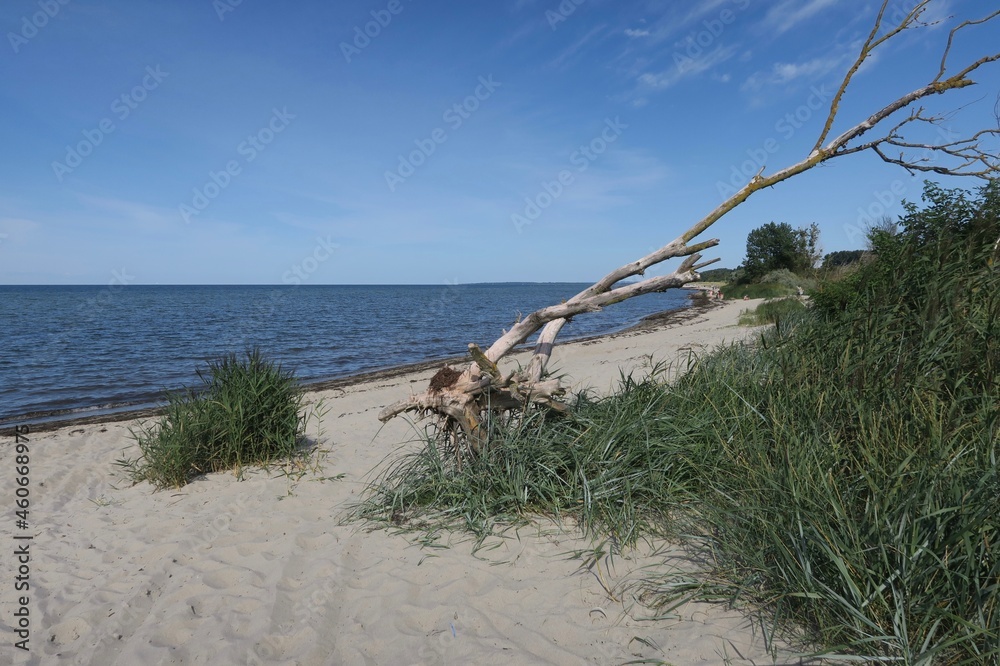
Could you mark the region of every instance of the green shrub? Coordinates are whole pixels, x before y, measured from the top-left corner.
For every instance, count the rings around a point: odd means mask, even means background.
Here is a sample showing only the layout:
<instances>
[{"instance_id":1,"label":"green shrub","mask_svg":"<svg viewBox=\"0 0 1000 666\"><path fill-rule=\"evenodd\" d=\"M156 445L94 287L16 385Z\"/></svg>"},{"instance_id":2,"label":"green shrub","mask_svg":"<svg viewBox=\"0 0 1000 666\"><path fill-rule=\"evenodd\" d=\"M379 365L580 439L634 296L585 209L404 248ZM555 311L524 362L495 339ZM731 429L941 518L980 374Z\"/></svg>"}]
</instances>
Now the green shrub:
<instances>
[{"instance_id":1,"label":"green shrub","mask_svg":"<svg viewBox=\"0 0 1000 666\"><path fill-rule=\"evenodd\" d=\"M199 392L189 390L169 395L165 415L152 426L142 425L131 432L140 449L140 457L133 461L120 461L135 482L147 480L158 488L181 487L196 475L260 464L291 456L295 451L304 432L304 418L301 414L302 392L292 374L263 357L258 349L245 352L243 357L231 354L210 363L207 372L197 371L203 385Z\"/></svg>"},{"instance_id":2,"label":"green shrub","mask_svg":"<svg viewBox=\"0 0 1000 666\"><path fill-rule=\"evenodd\" d=\"M805 305L797 298L784 298L775 300L769 300L761 304L752 311L748 311L741 313L739 320L740 325L749 326L756 326L768 324L777 324L790 318L801 315L806 309Z\"/></svg>"},{"instance_id":3,"label":"green shrub","mask_svg":"<svg viewBox=\"0 0 1000 666\"><path fill-rule=\"evenodd\" d=\"M857 304L860 297L859 286L852 277L859 269L857 264L839 270L843 272L833 274L820 281L810 293L810 298L813 304L817 309L828 313L841 312Z\"/></svg>"},{"instance_id":4,"label":"green shrub","mask_svg":"<svg viewBox=\"0 0 1000 666\"><path fill-rule=\"evenodd\" d=\"M741 300L745 297L752 299L757 299L761 298L772 299L795 295L797 294L797 290L793 287L789 287L781 284L771 283L751 283L747 284L728 284L721 288L724 296L725 300Z\"/></svg>"},{"instance_id":5,"label":"green shrub","mask_svg":"<svg viewBox=\"0 0 1000 666\"><path fill-rule=\"evenodd\" d=\"M771 271L760 278L759 282L766 284L778 284L796 290L800 288L806 291L813 289L816 285L815 279L796 274L786 269L779 269L781 270Z\"/></svg>"},{"instance_id":6,"label":"green shrub","mask_svg":"<svg viewBox=\"0 0 1000 666\"><path fill-rule=\"evenodd\" d=\"M794 289L801 285L801 279L794 273L787 269L780 269L770 271L761 277L757 282L766 283L780 284Z\"/></svg>"}]
</instances>

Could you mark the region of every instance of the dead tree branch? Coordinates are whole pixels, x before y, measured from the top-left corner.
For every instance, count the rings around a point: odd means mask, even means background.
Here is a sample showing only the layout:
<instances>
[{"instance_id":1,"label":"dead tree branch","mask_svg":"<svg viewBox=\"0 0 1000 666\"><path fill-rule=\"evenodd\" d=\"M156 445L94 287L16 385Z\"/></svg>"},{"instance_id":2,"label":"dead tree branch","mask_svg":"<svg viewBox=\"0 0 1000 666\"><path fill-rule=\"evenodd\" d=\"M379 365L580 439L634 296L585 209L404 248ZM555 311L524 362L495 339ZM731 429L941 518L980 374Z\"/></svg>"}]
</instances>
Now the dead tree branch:
<instances>
[{"instance_id":1,"label":"dead tree branch","mask_svg":"<svg viewBox=\"0 0 1000 666\"><path fill-rule=\"evenodd\" d=\"M475 345L469 345L473 360L462 372L448 369L438 373L426 391L386 407L378 416L383 422L405 412L437 416L452 433L461 433L474 452L482 443L481 423L493 413L521 409L532 402L559 409L562 390L557 380L542 381L555 341L565 323L571 318L640 295L679 287L699 279L698 270L716 260L701 263L701 252L719 244L718 239L693 242L710 227L757 192L773 186L832 159L870 150L887 162L913 171L991 178L1000 174L1000 160L983 145L984 141L1000 136L1000 128L981 130L965 138L949 136L939 143L906 140L901 132L918 125L942 125L943 116L925 115L923 107L915 108L916 102L976 84L969 76L986 65L1000 60L1000 52L987 54L947 75L952 47L960 32L1000 18L1000 9L978 19L963 21L950 30L937 73L929 83L901 96L830 139L843 100L855 76L877 49L905 31L929 27L921 18L934 0L919 1L898 24L883 31L888 0L883 1L870 33L835 93L814 147L804 159L767 175L763 168L742 187L677 238L639 260L621 266L562 304L543 308L524 317L483 352ZM530 363L521 372L502 375L497 363L541 329ZM616 286L629 277L643 276L647 270L667 260L684 257L682 263L668 275L647 278L624 286ZM859 142L905 109L911 109L910 115L884 131L880 137Z\"/></svg>"}]
</instances>

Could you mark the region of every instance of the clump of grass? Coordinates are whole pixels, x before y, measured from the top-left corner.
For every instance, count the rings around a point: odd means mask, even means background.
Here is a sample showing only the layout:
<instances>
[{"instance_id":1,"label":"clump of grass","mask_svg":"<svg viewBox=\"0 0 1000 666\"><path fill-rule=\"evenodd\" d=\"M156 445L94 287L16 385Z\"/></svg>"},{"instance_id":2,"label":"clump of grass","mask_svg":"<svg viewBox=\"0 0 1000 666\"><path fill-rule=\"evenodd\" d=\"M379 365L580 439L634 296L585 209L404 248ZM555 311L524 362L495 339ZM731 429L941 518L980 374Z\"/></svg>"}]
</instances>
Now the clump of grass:
<instances>
[{"instance_id":1,"label":"clump of grass","mask_svg":"<svg viewBox=\"0 0 1000 666\"><path fill-rule=\"evenodd\" d=\"M433 431L425 433L425 448L394 461L383 473L366 502L358 507L357 517L399 524L407 521L423 524L436 523L468 529L481 541L503 526L522 524L534 513L580 518L584 530L613 534L618 541L631 542L655 521L643 508L643 498L654 499L673 483L669 470L676 463L647 455L645 475L634 472L644 454L636 442L656 443L650 438L659 423L655 417L662 408L663 395L660 385L654 380L635 381L631 376L622 378L622 394L630 397L629 401L592 400L579 394L572 417L566 418L539 411L518 415L503 423L489 422L489 444L477 455L464 458L459 472L454 453Z\"/></svg>"},{"instance_id":2,"label":"clump of grass","mask_svg":"<svg viewBox=\"0 0 1000 666\"><path fill-rule=\"evenodd\" d=\"M652 534L677 537L710 557L705 586L668 579L649 581L647 602L664 606L677 603L679 596L734 599L770 615L775 626L802 629L818 654L852 660L920 664L1000 664L1000 471L1000 277L995 248L1000 231L1000 185L992 184L977 202L929 186L927 211L910 210L901 235L872 238L877 258L850 275L852 297L782 320L753 347L734 346L697 360L689 372L668 386L654 374L640 381L626 376L614 395L600 400L581 399L567 418L532 414L496 426L483 453L458 469L431 438L426 449L392 465L377 482L358 514L372 519L437 527L463 525L482 538L497 528L539 514L573 517L590 535L624 545Z\"/></svg>"},{"instance_id":3,"label":"clump of grass","mask_svg":"<svg viewBox=\"0 0 1000 666\"><path fill-rule=\"evenodd\" d=\"M257 348L240 355L230 354L208 364L207 371L197 371L203 384L197 392L190 389L169 395L165 415L153 425L142 425L130 432L140 448L139 459L118 461L135 482L148 481L158 488L181 487L196 475L266 463L292 456L304 435L305 420L301 413L303 394L292 373L264 357Z\"/></svg>"},{"instance_id":4,"label":"clump of grass","mask_svg":"<svg viewBox=\"0 0 1000 666\"><path fill-rule=\"evenodd\" d=\"M769 300L759 305L754 310L741 313L738 324L745 326L755 326L773 324L801 315L806 309L803 303L798 298L785 298L774 300Z\"/></svg>"},{"instance_id":5,"label":"clump of grass","mask_svg":"<svg viewBox=\"0 0 1000 666\"><path fill-rule=\"evenodd\" d=\"M757 299L761 298L770 299L776 299L798 294L796 288L784 284L776 283L750 283L748 284L729 284L721 288L725 300L740 300L746 297L752 299Z\"/></svg>"}]
</instances>

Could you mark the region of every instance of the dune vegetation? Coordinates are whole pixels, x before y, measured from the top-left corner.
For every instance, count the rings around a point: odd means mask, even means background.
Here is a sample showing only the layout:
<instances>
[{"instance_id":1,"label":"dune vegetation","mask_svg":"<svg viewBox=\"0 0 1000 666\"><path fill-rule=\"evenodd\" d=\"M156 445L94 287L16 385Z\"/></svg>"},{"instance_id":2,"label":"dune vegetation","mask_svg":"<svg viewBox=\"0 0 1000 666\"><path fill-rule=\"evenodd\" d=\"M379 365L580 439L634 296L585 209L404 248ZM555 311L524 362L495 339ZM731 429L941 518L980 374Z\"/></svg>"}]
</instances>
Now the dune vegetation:
<instances>
[{"instance_id":1,"label":"dune vegetation","mask_svg":"<svg viewBox=\"0 0 1000 666\"><path fill-rule=\"evenodd\" d=\"M994 182L974 193L926 186L924 208L910 204L896 231L873 229L867 259L814 288L811 306L786 312L754 344L729 347L693 360L687 372L668 385L655 368L646 378L623 377L617 393L601 398L581 396L568 416L533 411L491 424L487 447L458 466L448 443L430 433L423 449L388 464L357 511L360 517L421 529L462 528L482 539L538 515L573 518L593 538L614 549L651 536L678 539L705 558L706 570L695 580L668 575L647 581L647 603L664 608L684 599L729 600L770 620L766 624L802 640L803 653L909 664L997 664L1000 660L1000 481L997 469L1000 425L1000 186Z\"/></svg>"},{"instance_id":2,"label":"dune vegetation","mask_svg":"<svg viewBox=\"0 0 1000 666\"><path fill-rule=\"evenodd\" d=\"M169 394L164 416L154 423L141 425L131 432L141 451L138 459L118 461L134 482L148 481L158 488L181 487L200 474L228 470L241 470L244 466L265 464L290 457L295 453L303 438L306 418L303 414L303 393L293 374L265 357L259 349L252 349L242 355L230 354L209 363L207 369L197 371L203 384L198 391L190 389Z\"/></svg>"}]
</instances>

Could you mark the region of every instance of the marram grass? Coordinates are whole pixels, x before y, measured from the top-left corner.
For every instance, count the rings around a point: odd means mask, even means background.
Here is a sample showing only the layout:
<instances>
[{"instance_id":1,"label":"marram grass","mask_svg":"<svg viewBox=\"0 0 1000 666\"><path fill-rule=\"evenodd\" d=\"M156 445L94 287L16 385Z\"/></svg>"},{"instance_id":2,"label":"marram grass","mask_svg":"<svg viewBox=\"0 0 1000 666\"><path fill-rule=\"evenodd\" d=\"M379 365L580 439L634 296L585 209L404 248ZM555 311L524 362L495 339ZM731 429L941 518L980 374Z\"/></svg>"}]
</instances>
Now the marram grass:
<instances>
[{"instance_id":1,"label":"marram grass","mask_svg":"<svg viewBox=\"0 0 1000 666\"><path fill-rule=\"evenodd\" d=\"M771 627L784 627L811 647L803 652L855 662L917 664L1000 664L1000 477L996 468L1000 440L1000 270L994 248L1000 235L1000 189L993 183L973 203L953 192L928 188L929 209L909 212L901 235L872 238L878 258L850 275L850 287L831 290L810 310L784 317L754 345L729 347L697 360L687 374L667 385L655 371L643 380L625 376L614 395L597 401L583 398L568 418L533 413L495 425L490 446L457 469L453 452L432 436L424 449L388 466L357 510L361 518L433 528L462 526L480 537L539 514L572 517L593 537L625 545L652 534L678 538L709 557L703 585L667 578L647 581L647 602L666 609L682 598L728 598L769 616Z\"/></svg>"},{"instance_id":2,"label":"marram grass","mask_svg":"<svg viewBox=\"0 0 1000 666\"><path fill-rule=\"evenodd\" d=\"M768 300L758 306L754 310L742 312L739 318L739 324L745 326L754 326L770 324L777 324L784 319L800 314L805 307L801 300L796 297L788 297L784 298Z\"/></svg>"},{"instance_id":3,"label":"marram grass","mask_svg":"<svg viewBox=\"0 0 1000 666\"><path fill-rule=\"evenodd\" d=\"M239 470L246 465L258 465L289 457L295 452L304 434L303 395L292 373L286 371L254 349L241 356L230 354L209 364L207 371L197 371L202 383L199 391L187 390L169 395L165 415L151 425L143 424L131 432L141 451L138 459L120 461L134 482L147 481L159 488L181 487L197 475L225 470Z\"/></svg>"}]
</instances>

